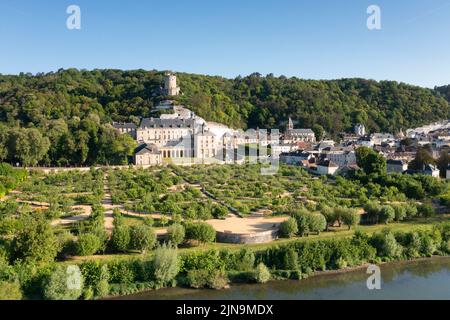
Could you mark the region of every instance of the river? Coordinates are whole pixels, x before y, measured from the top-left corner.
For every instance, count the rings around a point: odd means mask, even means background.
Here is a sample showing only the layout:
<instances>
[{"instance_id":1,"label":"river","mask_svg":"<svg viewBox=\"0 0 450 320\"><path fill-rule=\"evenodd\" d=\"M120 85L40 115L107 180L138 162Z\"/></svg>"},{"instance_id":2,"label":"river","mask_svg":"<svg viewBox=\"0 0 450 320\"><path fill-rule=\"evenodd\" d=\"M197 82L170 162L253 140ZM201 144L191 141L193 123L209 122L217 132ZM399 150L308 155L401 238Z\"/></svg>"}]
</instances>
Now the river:
<instances>
[{"instance_id":1,"label":"river","mask_svg":"<svg viewBox=\"0 0 450 320\"><path fill-rule=\"evenodd\" d=\"M385 264L381 266L381 275L382 281L380 290L368 290L366 283L368 276L365 268L346 272L334 273L324 273L299 281L272 281L266 284L256 284L232 285L230 289L224 290L198 290L182 288L170 288L145 292L133 295L115 298L115 299L136 300L192 300L213 299L236 300L259 300L263 299L288 300L335 299L375 299L379 300L404 299L427 299L450 300L450 257L445 258L438 258L426 259L409 262L404 262Z\"/></svg>"}]
</instances>

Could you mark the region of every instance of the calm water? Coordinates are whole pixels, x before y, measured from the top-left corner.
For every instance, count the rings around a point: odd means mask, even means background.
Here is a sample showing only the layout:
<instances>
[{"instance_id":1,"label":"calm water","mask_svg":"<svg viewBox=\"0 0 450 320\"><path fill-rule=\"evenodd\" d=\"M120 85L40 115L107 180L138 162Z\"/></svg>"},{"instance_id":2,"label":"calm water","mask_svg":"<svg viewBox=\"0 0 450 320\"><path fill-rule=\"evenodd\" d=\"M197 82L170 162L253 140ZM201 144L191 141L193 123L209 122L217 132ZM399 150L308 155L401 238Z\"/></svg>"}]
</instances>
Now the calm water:
<instances>
[{"instance_id":1,"label":"calm water","mask_svg":"<svg viewBox=\"0 0 450 320\"><path fill-rule=\"evenodd\" d=\"M320 299L441 299L450 300L450 258L438 258L411 262L388 264L381 267L382 281L382 290L368 290L366 286L367 275L365 269L356 270L351 272L336 274L326 274L299 281L274 281L267 284L233 285L231 289L219 291L211 290L197 290L178 288L163 289L119 298L140 300L173 299L193 300L197 299L254 300L266 299L285 300Z\"/></svg>"}]
</instances>

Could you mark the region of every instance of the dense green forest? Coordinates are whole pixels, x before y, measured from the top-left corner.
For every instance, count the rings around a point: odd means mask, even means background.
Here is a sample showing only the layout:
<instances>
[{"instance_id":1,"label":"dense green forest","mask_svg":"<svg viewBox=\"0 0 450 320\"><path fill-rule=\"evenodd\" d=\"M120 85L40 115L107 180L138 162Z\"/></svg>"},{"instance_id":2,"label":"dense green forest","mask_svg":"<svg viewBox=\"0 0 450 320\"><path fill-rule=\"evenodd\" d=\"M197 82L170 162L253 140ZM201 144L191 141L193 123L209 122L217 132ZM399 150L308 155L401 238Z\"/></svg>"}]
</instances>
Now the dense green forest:
<instances>
[{"instance_id":1,"label":"dense green forest","mask_svg":"<svg viewBox=\"0 0 450 320\"><path fill-rule=\"evenodd\" d=\"M125 164L136 145L128 136L120 136L110 125L111 121L139 121L139 117L149 116L151 108L165 97L161 96L159 89L163 82L163 72L138 70L133 71L105 70L82 71L71 69L43 74L21 74L17 76L0 75L0 160L28 165L68 165ZM283 128L289 116L298 121L299 127L311 127L319 134L325 131L334 137L338 132L351 130L355 122L364 123L370 131L384 131L395 132L402 128L414 127L450 117L449 87L427 89L390 81L379 82L361 79L348 79L320 81L255 74L234 79L179 73L178 78L183 94L177 100L208 120L224 123L236 128Z\"/></svg>"}]
</instances>

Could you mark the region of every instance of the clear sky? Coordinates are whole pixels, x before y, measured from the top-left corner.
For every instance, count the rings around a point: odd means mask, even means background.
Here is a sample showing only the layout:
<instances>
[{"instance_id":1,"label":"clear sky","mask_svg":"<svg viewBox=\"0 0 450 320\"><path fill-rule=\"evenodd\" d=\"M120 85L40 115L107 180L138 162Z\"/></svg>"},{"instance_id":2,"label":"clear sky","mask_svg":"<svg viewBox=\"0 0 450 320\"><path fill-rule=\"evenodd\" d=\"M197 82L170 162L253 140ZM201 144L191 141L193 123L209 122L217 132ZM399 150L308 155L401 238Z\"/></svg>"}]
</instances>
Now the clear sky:
<instances>
[{"instance_id":1,"label":"clear sky","mask_svg":"<svg viewBox=\"0 0 450 320\"><path fill-rule=\"evenodd\" d=\"M450 84L450 0L189 0L0 0L0 74L16 74L20 72L43 72L72 67L88 69L101 68L170 70L233 77L257 72L316 79L333 79L345 77L361 77L379 80L395 80L428 87ZM375 4L381 8L382 30L369 31L366 26L367 6ZM66 29L67 7L74 4L81 8L81 30Z\"/></svg>"}]
</instances>

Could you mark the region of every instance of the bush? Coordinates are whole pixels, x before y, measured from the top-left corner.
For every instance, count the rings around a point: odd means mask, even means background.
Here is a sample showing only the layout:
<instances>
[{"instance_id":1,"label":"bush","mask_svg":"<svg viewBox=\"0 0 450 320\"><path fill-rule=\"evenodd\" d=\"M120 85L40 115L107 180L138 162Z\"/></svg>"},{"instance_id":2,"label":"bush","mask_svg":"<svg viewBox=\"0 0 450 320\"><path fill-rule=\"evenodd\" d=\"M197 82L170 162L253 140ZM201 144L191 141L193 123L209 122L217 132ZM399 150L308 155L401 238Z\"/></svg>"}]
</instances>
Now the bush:
<instances>
[{"instance_id":1,"label":"bush","mask_svg":"<svg viewBox=\"0 0 450 320\"><path fill-rule=\"evenodd\" d=\"M97 252L101 250L103 244L102 241L96 234L92 233L86 233L84 234L80 234L76 243L76 254L80 256L88 256L96 254Z\"/></svg>"},{"instance_id":2,"label":"bush","mask_svg":"<svg viewBox=\"0 0 450 320\"><path fill-rule=\"evenodd\" d=\"M394 235L390 231L386 231L381 233L373 235L370 243L376 248L378 257L383 257L391 259L399 258L402 254L403 250L402 246L398 243Z\"/></svg>"},{"instance_id":3,"label":"bush","mask_svg":"<svg viewBox=\"0 0 450 320\"><path fill-rule=\"evenodd\" d=\"M310 214L305 211L301 210L294 213L293 216L295 219L297 223L298 230L298 234L301 236L307 235L308 234L310 230L309 228L310 224L309 217Z\"/></svg>"},{"instance_id":4,"label":"bush","mask_svg":"<svg viewBox=\"0 0 450 320\"><path fill-rule=\"evenodd\" d=\"M49 276L47 276L44 282L43 293L44 298L48 300L74 300L78 299L81 295L83 288L83 278L80 270L77 266L73 266L67 267L58 266Z\"/></svg>"},{"instance_id":5,"label":"bush","mask_svg":"<svg viewBox=\"0 0 450 320\"><path fill-rule=\"evenodd\" d=\"M12 282L0 281L0 300L21 300L22 298L22 294L20 284L17 282Z\"/></svg>"},{"instance_id":6,"label":"bush","mask_svg":"<svg viewBox=\"0 0 450 320\"><path fill-rule=\"evenodd\" d=\"M254 272L254 280L258 283L265 283L269 281L271 277L271 274L269 270L264 264L265 263L259 263L255 271Z\"/></svg>"},{"instance_id":7,"label":"bush","mask_svg":"<svg viewBox=\"0 0 450 320\"><path fill-rule=\"evenodd\" d=\"M114 228L111 239L111 243L112 247L114 250L119 252L123 252L127 251L130 246L131 235L130 234L130 227L126 226L119 225Z\"/></svg>"},{"instance_id":8,"label":"bush","mask_svg":"<svg viewBox=\"0 0 450 320\"><path fill-rule=\"evenodd\" d=\"M323 215L319 213L315 213L308 216L309 224L309 229L311 232L315 232L318 234L319 234L326 229L327 225L327 223L326 219Z\"/></svg>"},{"instance_id":9,"label":"bush","mask_svg":"<svg viewBox=\"0 0 450 320\"><path fill-rule=\"evenodd\" d=\"M428 204L422 204L418 209L418 214L423 217L431 217L435 214L435 210L432 205Z\"/></svg>"},{"instance_id":10,"label":"bush","mask_svg":"<svg viewBox=\"0 0 450 320\"><path fill-rule=\"evenodd\" d=\"M212 272L202 269L197 270L190 270L187 274L186 279L187 285L193 288L197 288L197 289L201 288L222 289L228 285L228 280L226 276L223 271L216 270Z\"/></svg>"},{"instance_id":11,"label":"bush","mask_svg":"<svg viewBox=\"0 0 450 320\"><path fill-rule=\"evenodd\" d=\"M97 261L87 261L82 263L80 267L84 280L85 291L83 294L87 300L97 297L103 297L109 295L109 281L110 275L109 271L108 266Z\"/></svg>"},{"instance_id":12,"label":"bush","mask_svg":"<svg viewBox=\"0 0 450 320\"><path fill-rule=\"evenodd\" d=\"M217 219L224 219L228 216L229 212L227 208L223 206L219 205L215 205L213 211L213 216Z\"/></svg>"},{"instance_id":13,"label":"bush","mask_svg":"<svg viewBox=\"0 0 450 320\"><path fill-rule=\"evenodd\" d=\"M381 207L379 214L379 221L382 223L388 224L392 222L395 218L395 211L393 207L389 205L385 205Z\"/></svg>"},{"instance_id":14,"label":"bush","mask_svg":"<svg viewBox=\"0 0 450 320\"><path fill-rule=\"evenodd\" d=\"M152 228L144 225L135 226L131 227L130 234L130 248L139 252L144 253L149 250L153 248L156 242L156 234Z\"/></svg>"},{"instance_id":15,"label":"bush","mask_svg":"<svg viewBox=\"0 0 450 320\"><path fill-rule=\"evenodd\" d=\"M289 248L284 252L283 263L283 269L286 270L297 270L298 268L298 254L293 248Z\"/></svg>"},{"instance_id":16,"label":"bush","mask_svg":"<svg viewBox=\"0 0 450 320\"><path fill-rule=\"evenodd\" d=\"M209 243L215 241L216 237L216 232L212 226L206 223L189 223L186 227L186 238L190 240L195 240L201 243Z\"/></svg>"},{"instance_id":17,"label":"bush","mask_svg":"<svg viewBox=\"0 0 450 320\"><path fill-rule=\"evenodd\" d=\"M238 252L234 254L233 260L233 264L232 268L233 270L244 271L248 271L253 269L254 268L255 260L255 256L252 250L248 248L243 248Z\"/></svg>"},{"instance_id":18,"label":"bush","mask_svg":"<svg viewBox=\"0 0 450 320\"><path fill-rule=\"evenodd\" d=\"M180 245L184 241L185 235L185 229L183 225L179 224L172 224L168 229L168 239L170 243L176 246Z\"/></svg>"},{"instance_id":19,"label":"bush","mask_svg":"<svg viewBox=\"0 0 450 320\"><path fill-rule=\"evenodd\" d=\"M418 212L416 205L415 205L411 203L405 206L406 213L406 217L409 219L410 219L416 216Z\"/></svg>"},{"instance_id":20,"label":"bush","mask_svg":"<svg viewBox=\"0 0 450 320\"><path fill-rule=\"evenodd\" d=\"M295 236L298 232L298 228L296 219L292 217L280 224L280 236L284 238L291 238Z\"/></svg>"},{"instance_id":21,"label":"bush","mask_svg":"<svg viewBox=\"0 0 450 320\"><path fill-rule=\"evenodd\" d=\"M168 246L164 245L157 248L154 252L153 259L153 263L154 277L157 283L164 285L175 279L176 275L178 274L179 270L178 254L176 249Z\"/></svg>"},{"instance_id":22,"label":"bush","mask_svg":"<svg viewBox=\"0 0 450 320\"><path fill-rule=\"evenodd\" d=\"M401 205L397 205L393 206L395 213L395 221L399 222L404 220L407 216L407 210L405 206Z\"/></svg>"}]
</instances>

